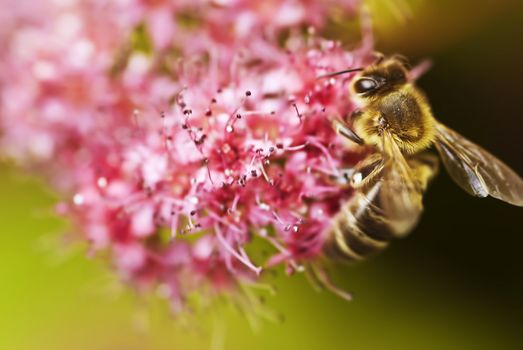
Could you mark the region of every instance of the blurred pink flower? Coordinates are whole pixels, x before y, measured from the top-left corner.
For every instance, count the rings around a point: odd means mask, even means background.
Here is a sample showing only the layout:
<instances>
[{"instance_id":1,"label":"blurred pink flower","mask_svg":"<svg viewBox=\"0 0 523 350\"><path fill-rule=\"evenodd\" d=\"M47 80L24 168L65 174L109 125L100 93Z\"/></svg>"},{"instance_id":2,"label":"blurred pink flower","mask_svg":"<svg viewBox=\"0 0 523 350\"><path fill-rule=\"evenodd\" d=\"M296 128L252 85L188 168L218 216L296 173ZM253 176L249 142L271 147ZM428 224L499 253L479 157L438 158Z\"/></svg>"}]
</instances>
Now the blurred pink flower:
<instances>
[{"instance_id":1,"label":"blurred pink flower","mask_svg":"<svg viewBox=\"0 0 523 350\"><path fill-rule=\"evenodd\" d=\"M331 127L332 118L345 116L353 110L346 84L348 77L317 79L322 74L365 64L370 57L371 43L366 41L360 50L346 51L336 42L319 39L311 33L305 38L297 30L300 25L323 26L334 3L353 14L357 1L195 1L127 0L113 1L48 1L40 17L26 7L30 2L18 1L7 29L0 36L6 43L0 62L1 99L0 110L2 152L45 176L66 198L56 207L59 213L73 219L90 243L93 252L110 250L113 263L125 280L140 288L158 287L177 310L188 293L209 284L213 293L232 288L240 282L256 280L263 268L284 263L290 273L321 256L325 230L340 204L351 194L334 180L342 167L352 164L358 159L338 138ZM276 252L266 261L253 261L245 250L255 235L271 244ZM284 49L276 43L283 30L292 31Z\"/></svg>"}]
</instances>

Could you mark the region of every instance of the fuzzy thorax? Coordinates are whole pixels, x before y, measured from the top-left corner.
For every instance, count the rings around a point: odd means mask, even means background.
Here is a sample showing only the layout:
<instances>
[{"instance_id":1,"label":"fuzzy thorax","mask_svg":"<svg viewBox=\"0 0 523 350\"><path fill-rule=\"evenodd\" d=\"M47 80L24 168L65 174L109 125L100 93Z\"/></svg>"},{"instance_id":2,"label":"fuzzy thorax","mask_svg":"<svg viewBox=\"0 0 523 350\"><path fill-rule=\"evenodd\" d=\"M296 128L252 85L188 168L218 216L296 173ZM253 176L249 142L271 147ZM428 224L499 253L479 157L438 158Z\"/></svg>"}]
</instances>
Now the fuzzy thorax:
<instances>
[{"instance_id":1,"label":"fuzzy thorax","mask_svg":"<svg viewBox=\"0 0 523 350\"><path fill-rule=\"evenodd\" d=\"M387 131L394 139L401 150L409 154L417 153L430 146L433 142L435 133L434 120L430 107L424 95L409 82L392 91L387 91L383 93L365 97L360 97L362 103L365 107L360 114L356 115L353 121L353 129L367 144L382 148L382 134Z\"/></svg>"}]
</instances>

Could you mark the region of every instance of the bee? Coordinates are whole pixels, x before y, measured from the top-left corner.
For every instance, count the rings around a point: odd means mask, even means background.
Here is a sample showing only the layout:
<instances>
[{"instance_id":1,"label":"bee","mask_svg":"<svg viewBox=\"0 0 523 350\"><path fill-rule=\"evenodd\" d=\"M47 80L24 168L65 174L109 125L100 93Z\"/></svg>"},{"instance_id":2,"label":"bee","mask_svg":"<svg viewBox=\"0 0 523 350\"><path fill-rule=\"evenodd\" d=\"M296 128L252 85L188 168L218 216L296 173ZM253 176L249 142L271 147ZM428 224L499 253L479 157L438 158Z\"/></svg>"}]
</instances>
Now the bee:
<instances>
[{"instance_id":1,"label":"bee","mask_svg":"<svg viewBox=\"0 0 523 350\"><path fill-rule=\"evenodd\" d=\"M352 69L334 73L329 76L358 71L350 83L350 90L360 108L352 114L349 123L334 121L334 129L343 137L371 150L369 154L345 175L355 192L349 201L342 206L327 235L326 253L329 257L345 261L358 261L382 250L394 239L405 237L416 226L423 210L422 199L428 185L437 172L439 164L438 157L427 151L434 145L444 166L453 180L469 194L479 197L491 196L517 206L523 206L523 180L504 163L485 150L439 122L434 117L426 97L409 78L409 69L404 60L396 56L383 58L366 68Z\"/></svg>"}]
</instances>

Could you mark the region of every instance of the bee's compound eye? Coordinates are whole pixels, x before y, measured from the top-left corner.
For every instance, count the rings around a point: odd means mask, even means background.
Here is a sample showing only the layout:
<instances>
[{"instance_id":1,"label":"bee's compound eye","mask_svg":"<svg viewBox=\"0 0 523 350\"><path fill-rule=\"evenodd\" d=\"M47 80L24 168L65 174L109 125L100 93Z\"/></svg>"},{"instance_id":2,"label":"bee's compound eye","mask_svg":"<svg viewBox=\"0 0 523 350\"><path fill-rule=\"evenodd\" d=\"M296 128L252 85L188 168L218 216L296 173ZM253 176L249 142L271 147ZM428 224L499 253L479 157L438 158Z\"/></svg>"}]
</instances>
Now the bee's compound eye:
<instances>
[{"instance_id":1,"label":"bee's compound eye","mask_svg":"<svg viewBox=\"0 0 523 350\"><path fill-rule=\"evenodd\" d=\"M357 80L354 85L354 88L357 93L365 93L373 90L377 88L378 85L376 81L372 79L367 78L364 78Z\"/></svg>"}]
</instances>

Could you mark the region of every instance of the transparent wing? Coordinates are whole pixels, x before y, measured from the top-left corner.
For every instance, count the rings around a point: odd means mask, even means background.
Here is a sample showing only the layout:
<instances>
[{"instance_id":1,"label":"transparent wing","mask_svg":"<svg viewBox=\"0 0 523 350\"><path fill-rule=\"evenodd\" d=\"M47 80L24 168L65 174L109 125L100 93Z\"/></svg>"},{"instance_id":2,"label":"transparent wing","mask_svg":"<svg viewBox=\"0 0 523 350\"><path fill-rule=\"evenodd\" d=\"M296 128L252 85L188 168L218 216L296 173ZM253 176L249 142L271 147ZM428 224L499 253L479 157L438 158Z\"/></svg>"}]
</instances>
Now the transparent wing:
<instances>
[{"instance_id":1,"label":"transparent wing","mask_svg":"<svg viewBox=\"0 0 523 350\"><path fill-rule=\"evenodd\" d=\"M482 197L491 196L517 206L523 206L523 180L511 169L505 164L494 156L479 146L471 142L456 132L439 123L436 125L438 131L436 146L441 156L443 162L452 179L460 186L469 193L475 196Z\"/></svg>"},{"instance_id":2,"label":"transparent wing","mask_svg":"<svg viewBox=\"0 0 523 350\"><path fill-rule=\"evenodd\" d=\"M386 160L379 196L380 206L386 219L392 227L394 227L399 237L406 234L416 225L423 210L422 200L423 190L421 183L416 179L415 175L391 135L385 133L383 137L383 148Z\"/></svg>"},{"instance_id":3,"label":"transparent wing","mask_svg":"<svg viewBox=\"0 0 523 350\"><path fill-rule=\"evenodd\" d=\"M417 222L422 211L422 196L423 188L415 178L412 170L391 136L387 134L383 136L383 152L376 153L357 165L352 178L352 184L357 190L351 204L354 208L350 210L354 216L355 229L364 232L373 237L383 239L390 239L404 236L410 232Z\"/></svg>"}]
</instances>

